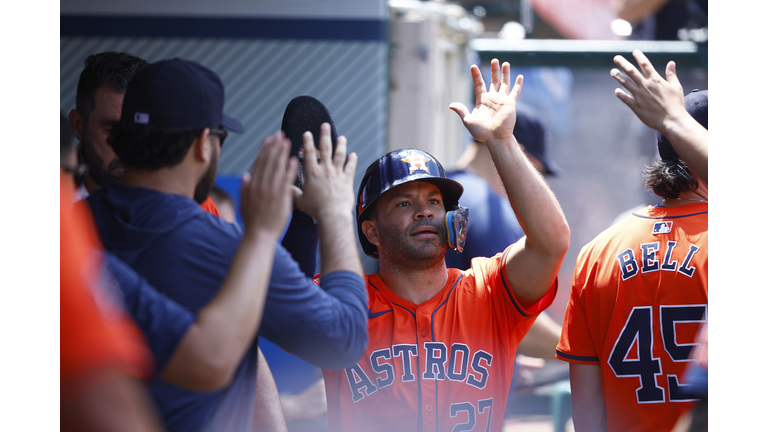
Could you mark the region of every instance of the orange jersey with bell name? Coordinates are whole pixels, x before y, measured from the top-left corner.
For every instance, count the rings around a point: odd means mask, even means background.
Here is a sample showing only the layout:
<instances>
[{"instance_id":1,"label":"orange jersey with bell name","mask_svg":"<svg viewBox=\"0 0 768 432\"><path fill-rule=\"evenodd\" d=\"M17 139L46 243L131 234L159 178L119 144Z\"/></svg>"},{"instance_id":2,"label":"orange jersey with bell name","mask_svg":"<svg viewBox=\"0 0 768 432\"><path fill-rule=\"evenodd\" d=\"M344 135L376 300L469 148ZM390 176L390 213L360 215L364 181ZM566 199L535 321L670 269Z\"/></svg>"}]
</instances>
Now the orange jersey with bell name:
<instances>
[{"instance_id":1,"label":"orange jersey with bell name","mask_svg":"<svg viewBox=\"0 0 768 432\"><path fill-rule=\"evenodd\" d=\"M557 280L542 300L526 309L517 301L503 271L503 257L509 249L491 258L474 258L470 270L448 269L449 278L444 288L432 299L417 305L395 295L377 274L367 276L369 303L369 344L366 352L356 365L342 370L323 370L326 386L330 431L433 431L438 432L454 430L475 431L501 431L513 371L516 348L538 315L552 303L556 293Z\"/></svg>"},{"instance_id":2,"label":"orange jersey with bell name","mask_svg":"<svg viewBox=\"0 0 768 432\"><path fill-rule=\"evenodd\" d=\"M670 431L681 414L692 406L693 399L685 393L683 376L690 359L699 326L707 320L708 290L708 204L697 204L669 208L649 206L603 232L581 250L576 263L569 303L565 314L561 336L556 355L562 360L573 363L599 365L609 431Z\"/></svg>"}]
</instances>

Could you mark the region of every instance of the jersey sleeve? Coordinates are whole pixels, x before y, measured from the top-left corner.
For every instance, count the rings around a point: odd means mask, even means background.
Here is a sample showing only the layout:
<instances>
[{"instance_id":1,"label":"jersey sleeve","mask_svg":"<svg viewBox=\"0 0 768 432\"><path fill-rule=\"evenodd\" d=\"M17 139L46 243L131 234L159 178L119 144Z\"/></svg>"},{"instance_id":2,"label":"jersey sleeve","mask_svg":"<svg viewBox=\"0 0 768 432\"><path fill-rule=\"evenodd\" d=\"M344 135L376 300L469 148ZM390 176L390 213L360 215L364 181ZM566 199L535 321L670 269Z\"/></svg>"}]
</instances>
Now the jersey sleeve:
<instances>
[{"instance_id":1,"label":"jersey sleeve","mask_svg":"<svg viewBox=\"0 0 768 432\"><path fill-rule=\"evenodd\" d=\"M513 313L528 318L535 317L549 307L553 302L557 293L558 279L556 278L547 293L539 301L528 307L524 307L521 302L517 299L511 286L507 278L503 263L512 246L511 244L502 252L488 259L479 258L473 259L473 268L477 271L483 273L485 278L493 288L494 296L502 300Z\"/></svg>"},{"instance_id":2,"label":"jersey sleeve","mask_svg":"<svg viewBox=\"0 0 768 432\"><path fill-rule=\"evenodd\" d=\"M111 253L106 254L107 269L114 278L121 292L127 310L147 338L150 349L155 358L157 374L160 374L189 328L195 321L194 315L189 311L154 288L141 276Z\"/></svg>"},{"instance_id":3,"label":"jersey sleeve","mask_svg":"<svg viewBox=\"0 0 768 432\"><path fill-rule=\"evenodd\" d=\"M583 249L577 260L572 281L571 291L562 326L561 336L556 351L556 357L561 360L572 363L599 365L599 358L590 335L588 318L586 312L585 305L587 261L585 257L587 252Z\"/></svg>"},{"instance_id":4,"label":"jersey sleeve","mask_svg":"<svg viewBox=\"0 0 768 432\"><path fill-rule=\"evenodd\" d=\"M554 300L557 290L557 278L550 289L540 301L526 308L519 302L510 286L505 273L503 264L505 255L511 249L507 248L504 253L500 253L490 258L473 258L471 269L464 276L474 280L475 290L476 295L488 298L490 307L487 313L492 314L494 320L497 324L498 337L503 341L506 351L505 355L510 357L514 355L520 342L528 332L538 316L542 312L550 306Z\"/></svg>"},{"instance_id":5,"label":"jersey sleeve","mask_svg":"<svg viewBox=\"0 0 768 432\"><path fill-rule=\"evenodd\" d=\"M367 295L363 278L351 272L339 271L323 275L319 285L305 274L282 246L277 245L273 268L262 323L259 334L289 352L322 369L338 369L354 365L364 353L368 340L366 307Z\"/></svg>"}]
</instances>

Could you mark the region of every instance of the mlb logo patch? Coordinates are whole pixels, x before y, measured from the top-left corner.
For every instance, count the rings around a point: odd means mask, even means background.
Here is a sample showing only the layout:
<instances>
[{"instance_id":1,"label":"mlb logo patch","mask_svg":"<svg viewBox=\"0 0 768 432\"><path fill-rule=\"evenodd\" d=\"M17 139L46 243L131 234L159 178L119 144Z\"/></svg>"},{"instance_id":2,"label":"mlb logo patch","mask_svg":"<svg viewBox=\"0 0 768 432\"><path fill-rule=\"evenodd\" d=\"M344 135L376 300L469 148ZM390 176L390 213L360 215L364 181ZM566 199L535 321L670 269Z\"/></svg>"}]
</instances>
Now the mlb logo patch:
<instances>
[{"instance_id":1,"label":"mlb logo patch","mask_svg":"<svg viewBox=\"0 0 768 432\"><path fill-rule=\"evenodd\" d=\"M673 222L667 221L663 222L656 222L653 227L652 234L663 234L670 233L672 228Z\"/></svg>"}]
</instances>

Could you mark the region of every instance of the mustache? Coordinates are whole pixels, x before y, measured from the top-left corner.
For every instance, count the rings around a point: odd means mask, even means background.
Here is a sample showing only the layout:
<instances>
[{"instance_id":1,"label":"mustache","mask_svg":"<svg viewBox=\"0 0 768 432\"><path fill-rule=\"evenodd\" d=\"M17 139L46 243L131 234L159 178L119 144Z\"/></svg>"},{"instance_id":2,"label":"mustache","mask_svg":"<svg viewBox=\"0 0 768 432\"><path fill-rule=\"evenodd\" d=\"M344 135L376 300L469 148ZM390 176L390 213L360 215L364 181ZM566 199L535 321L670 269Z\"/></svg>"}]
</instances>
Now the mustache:
<instances>
[{"instance_id":1,"label":"mustache","mask_svg":"<svg viewBox=\"0 0 768 432\"><path fill-rule=\"evenodd\" d=\"M118 159L120 158L116 158L105 167L107 172L110 172L118 168L123 168L122 162Z\"/></svg>"},{"instance_id":2,"label":"mustache","mask_svg":"<svg viewBox=\"0 0 768 432\"><path fill-rule=\"evenodd\" d=\"M446 231L446 227L440 222L435 220L427 219L423 219L413 223L408 226L408 231L409 235L414 233L416 231L425 227L431 227L436 229L438 235L444 236L444 234Z\"/></svg>"}]
</instances>

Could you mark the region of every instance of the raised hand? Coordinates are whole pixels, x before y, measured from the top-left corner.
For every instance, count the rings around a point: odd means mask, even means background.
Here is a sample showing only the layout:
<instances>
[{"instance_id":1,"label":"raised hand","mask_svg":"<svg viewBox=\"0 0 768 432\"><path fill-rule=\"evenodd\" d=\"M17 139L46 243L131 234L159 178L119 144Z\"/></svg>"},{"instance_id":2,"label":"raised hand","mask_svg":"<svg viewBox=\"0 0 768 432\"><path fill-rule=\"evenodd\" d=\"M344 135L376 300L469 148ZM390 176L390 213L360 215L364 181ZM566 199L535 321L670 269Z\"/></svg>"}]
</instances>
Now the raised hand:
<instances>
[{"instance_id":1,"label":"raised hand","mask_svg":"<svg viewBox=\"0 0 768 432\"><path fill-rule=\"evenodd\" d=\"M688 116L685 107L684 92L676 74L676 66L673 60L666 65L666 80L658 74L649 60L642 52L636 49L632 52L641 69L642 73L623 57L618 54L614 59L615 64L620 67L624 74L615 68L610 71L611 75L625 88L627 92L619 88L615 90L616 96L630 108L644 124L662 133L669 127L671 122L677 122Z\"/></svg>"},{"instance_id":2,"label":"raised hand","mask_svg":"<svg viewBox=\"0 0 768 432\"><path fill-rule=\"evenodd\" d=\"M472 65L471 69L476 99L476 105L470 114L466 106L457 102L452 103L449 108L458 114L471 135L478 141L486 143L490 140L507 140L513 136L513 131L516 121L516 103L521 91L523 83L523 76L518 74L513 87L511 83L510 66L506 61L500 68L498 59L493 59L491 63L491 84L488 90L479 69L476 65Z\"/></svg>"},{"instance_id":3,"label":"raised hand","mask_svg":"<svg viewBox=\"0 0 768 432\"><path fill-rule=\"evenodd\" d=\"M292 208L292 189L298 169L298 159L294 157L289 158L291 145L290 141L280 131L265 139L261 150L254 164L251 175L247 173L242 176L241 197L241 212L245 225L246 232L257 230L267 230L271 233L279 236L287 221L288 216Z\"/></svg>"},{"instance_id":4,"label":"raised hand","mask_svg":"<svg viewBox=\"0 0 768 432\"><path fill-rule=\"evenodd\" d=\"M326 215L333 217L341 212L350 213L354 206L355 200L353 186L355 171L357 163L357 156L354 152L347 155L347 142L344 136L338 136L335 151L332 155L331 129L329 123L322 123L320 132L319 149L315 150L313 138L311 132L305 132L303 136L305 183L303 191L294 187L294 199L298 208L318 220ZM319 151L319 162L317 157Z\"/></svg>"}]
</instances>

